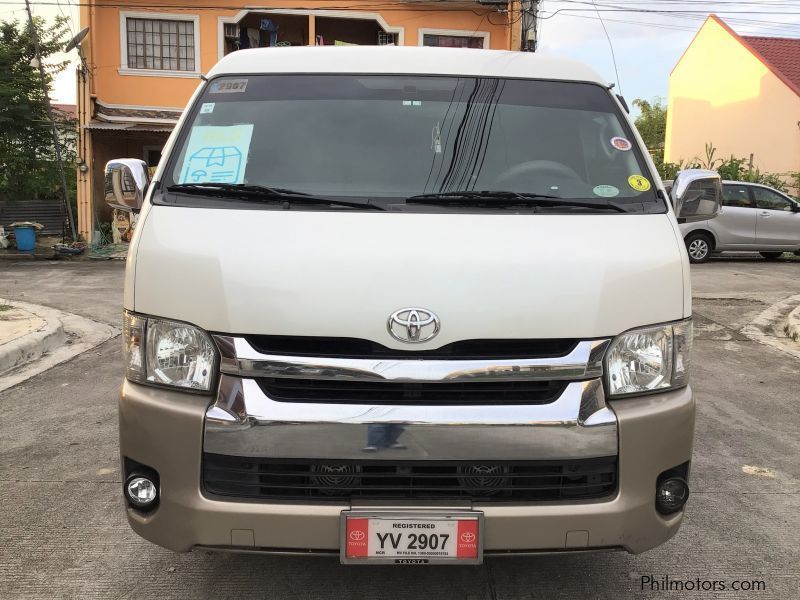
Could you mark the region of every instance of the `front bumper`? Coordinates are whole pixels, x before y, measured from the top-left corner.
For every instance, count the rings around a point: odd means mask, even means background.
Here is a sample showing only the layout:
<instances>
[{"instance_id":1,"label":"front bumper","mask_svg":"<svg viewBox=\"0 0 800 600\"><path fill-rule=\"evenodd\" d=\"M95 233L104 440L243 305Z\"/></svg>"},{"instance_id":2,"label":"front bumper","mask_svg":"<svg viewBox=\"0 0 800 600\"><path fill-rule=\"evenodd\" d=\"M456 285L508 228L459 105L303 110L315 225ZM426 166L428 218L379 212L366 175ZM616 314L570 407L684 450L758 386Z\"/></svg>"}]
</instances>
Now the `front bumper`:
<instances>
[{"instance_id":1,"label":"front bumper","mask_svg":"<svg viewBox=\"0 0 800 600\"><path fill-rule=\"evenodd\" d=\"M211 499L203 495L200 483L208 398L124 382L120 402L120 446L122 456L153 468L160 474L161 494L159 506L148 515L128 508L127 515L132 528L145 539L176 551L188 551L197 546L245 550L338 552L340 511L352 508L369 508L369 504L296 502L257 503ZM663 543L675 534L682 520L682 512L664 517L655 510L654 499L658 474L691 460L695 408L690 387L676 391L610 402L600 415L612 411L615 419L598 424L598 432L614 424L618 448L618 487L615 496L592 501L541 503L494 504L474 502L448 502L447 508L480 510L484 515L484 553L584 550L617 547L637 554ZM530 420L524 423L497 423L532 435L515 436L509 444L497 446L497 435L482 449L480 431L473 429L471 451L479 458L485 452L516 452L554 447L550 444L538 445L534 433L546 430ZM606 432L576 438L595 445L609 444ZM380 508L413 510L431 507L417 503L399 506L395 503ZM307 428L318 424L295 422L296 427ZM298 433L311 434L313 429L297 429ZM440 435L449 426L441 422ZM416 451L426 447L424 437Z\"/></svg>"}]
</instances>

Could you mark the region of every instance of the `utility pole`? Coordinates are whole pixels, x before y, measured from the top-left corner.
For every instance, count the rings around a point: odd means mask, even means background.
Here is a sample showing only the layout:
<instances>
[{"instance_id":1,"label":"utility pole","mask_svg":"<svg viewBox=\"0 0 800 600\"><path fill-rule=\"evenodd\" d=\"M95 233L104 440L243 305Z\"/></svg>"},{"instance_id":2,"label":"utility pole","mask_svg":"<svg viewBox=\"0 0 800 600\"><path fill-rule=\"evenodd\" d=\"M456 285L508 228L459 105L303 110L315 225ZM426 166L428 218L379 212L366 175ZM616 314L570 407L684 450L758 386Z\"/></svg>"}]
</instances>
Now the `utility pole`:
<instances>
[{"instance_id":1,"label":"utility pole","mask_svg":"<svg viewBox=\"0 0 800 600\"><path fill-rule=\"evenodd\" d=\"M72 239L77 241L75 226L71 207L62 158L57 127L53 116L46 76L42 61L40 45L38 35L34 23L29 0L25 0L25 2L29 25L34 44L34 48L47 110L47 114L51 124L51 128L58 167L60 175L63 193L63 200L67 213Z\"/></svg>"},{"instance_id":2,"label":"utility pole","mask_svg":"<svg viewBox=\"0 0 800 600\"><path fill-rule=\"evenodd\" d=\"M538 15L540 0L521 0L520 5L520 17L522 26L521 51L535 52L538 45Z\"/></svg>"}]
</instances>

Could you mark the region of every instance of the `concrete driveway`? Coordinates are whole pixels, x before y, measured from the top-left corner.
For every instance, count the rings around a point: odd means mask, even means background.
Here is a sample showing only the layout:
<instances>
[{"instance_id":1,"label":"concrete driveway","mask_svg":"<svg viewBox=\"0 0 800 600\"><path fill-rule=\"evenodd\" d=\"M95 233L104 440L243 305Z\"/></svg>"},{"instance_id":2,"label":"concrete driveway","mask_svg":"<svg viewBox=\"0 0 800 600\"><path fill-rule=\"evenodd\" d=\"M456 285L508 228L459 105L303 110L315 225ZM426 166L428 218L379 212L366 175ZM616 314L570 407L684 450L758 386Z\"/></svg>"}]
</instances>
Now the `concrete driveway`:
<instances>
[{"instance_id":1,"label":"concrete driveway","mask_svg":"<svg viewBox=\"0 0 800 600\"><path fill-rule=\"evenodd\" d=\"M800 261L767 262L759 259L724 259L693 267L698 329L695 341L693 383L699 404L692 478L693 490L682 531L668 544L640 556L612 553L488 559L483 567L343 567L333 558L291 557L197 553L177 555L143 541L130 531L123 517L117 449L116 396L122 375L119 337L0 395L0 598L346 598L350 600L441 598L477 599L546 598L799 598L800 578L800 359L742 336L738 330L773 303L800 292ZM119 325L123 268L122 263L0 263L0 296L48 305ZM691 582L698 590L681 592L657 591L642 580ZM764 582L762 591L732 591L733 582Z\"/></svg>"}]
</instances>

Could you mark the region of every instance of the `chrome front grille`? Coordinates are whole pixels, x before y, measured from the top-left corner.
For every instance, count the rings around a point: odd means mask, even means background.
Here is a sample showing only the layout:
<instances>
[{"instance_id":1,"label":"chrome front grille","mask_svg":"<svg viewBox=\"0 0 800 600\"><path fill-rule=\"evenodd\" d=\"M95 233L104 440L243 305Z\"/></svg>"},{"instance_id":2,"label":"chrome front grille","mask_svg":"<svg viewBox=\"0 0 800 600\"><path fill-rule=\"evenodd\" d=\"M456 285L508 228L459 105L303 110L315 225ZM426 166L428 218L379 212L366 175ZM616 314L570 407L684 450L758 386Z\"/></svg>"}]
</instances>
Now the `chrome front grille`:
<instances>
[{"instance_id":1,"label":"chrome front grille","mask_svg":"<svg viewBox=\"0 0 800 600\"><path fill-rule=\"evenodd\" d=\"M461 360L540 358L560 357L569 354L579 342L574 339L478 339L457 341L432 350L417 350L410 348L402 350L396 350L370 340L354 338L303 336L257 336L245 336L246 341L259 353L268 355L305 356L353 359L438 359Z\"/></svg>"},{"instance_id":2,"label":"chrome front grille","mask_svg":"<svg viewBox=\"0 0 800 600\"><path fill-rule=\"evenodd\" d=\"M565 389L567 382L557 381L487 381L443 383L345 381L311 379L277 378L257 378L258 384L267 396L276 401L287 402L364 404L384 405L389 404L454 405L529 404L534 405L550 403L557 399Z\"/></svg>"},{"instance_id":3,"label":"chrome front grille","mask_svg":"<svg viewBox=\"0 0 800 600\"><path fill-rule=\"evenodd\" d=\"M214 339L220 351L220 368L223 374L253 378L274 377L308 379L386 382L437 382L514 381L548 381L583 380L598 377L602 374L602 358L610 340L589 340L576 342L567 354L553 357L485 358L457 360L411 357L401 359L387 358L352 358L266 354L259 352L246 338L216 335Z\"/></svg>"},{"instance_id":4,"label":"chrome front grille","mask_svg":"<svg viewBox=\"0 0 800 600\"><path fill-rule=\"evenodd\" d=\"M370 458L388 466L415 461L457 461L476 467L456 474L454 481L486 480L503 489L514 474L503 461L556 460L578 460L617 456L617 418L606 405L602 382L603 356L610 340L589 340L565 342L558 356L489 357L476 355L464 360L406 355L367 358L264 353L266 341L243 337L214 335L220 354L220 375L217 397L206 413L203 445L205 453L258 460L317 460L329 465L324 472L308 472L310 486L330 477L363 478L365 472L332 471L330 465L344 465ZM282 347L272 346L272 350L294 351L309 341L281 341ZM370 443L377 432L393 432L383 443ZM376 455L365 458L364 447L376 446Z\"/></svg>"}]
</instances>

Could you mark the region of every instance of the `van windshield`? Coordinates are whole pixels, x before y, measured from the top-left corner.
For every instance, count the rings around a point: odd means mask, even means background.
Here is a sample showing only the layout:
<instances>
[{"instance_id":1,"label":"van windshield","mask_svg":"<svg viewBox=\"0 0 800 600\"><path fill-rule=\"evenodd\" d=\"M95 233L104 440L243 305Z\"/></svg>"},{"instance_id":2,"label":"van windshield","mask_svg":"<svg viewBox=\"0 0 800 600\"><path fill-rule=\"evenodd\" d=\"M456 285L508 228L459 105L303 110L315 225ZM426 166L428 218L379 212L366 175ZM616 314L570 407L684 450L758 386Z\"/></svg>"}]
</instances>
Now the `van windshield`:
<instances>
[{"instance_id":1,"label":"van windshield","mask_svg":"<svg viewBox=\"0 0 800 600\"><path fill-rule=\"evenodd\" d=\"M164 179L167 187L177 184L240 184L289 190L305 194L398 202L417 195L490 190L574 200L605 205L612 201L632 212L655 212L653 208L664 208L632 134L606 88L588 83L449 76L357 75L250 75L216 78L210 82L194 106L179 137Z\"/></svg>"}]
</instances>

